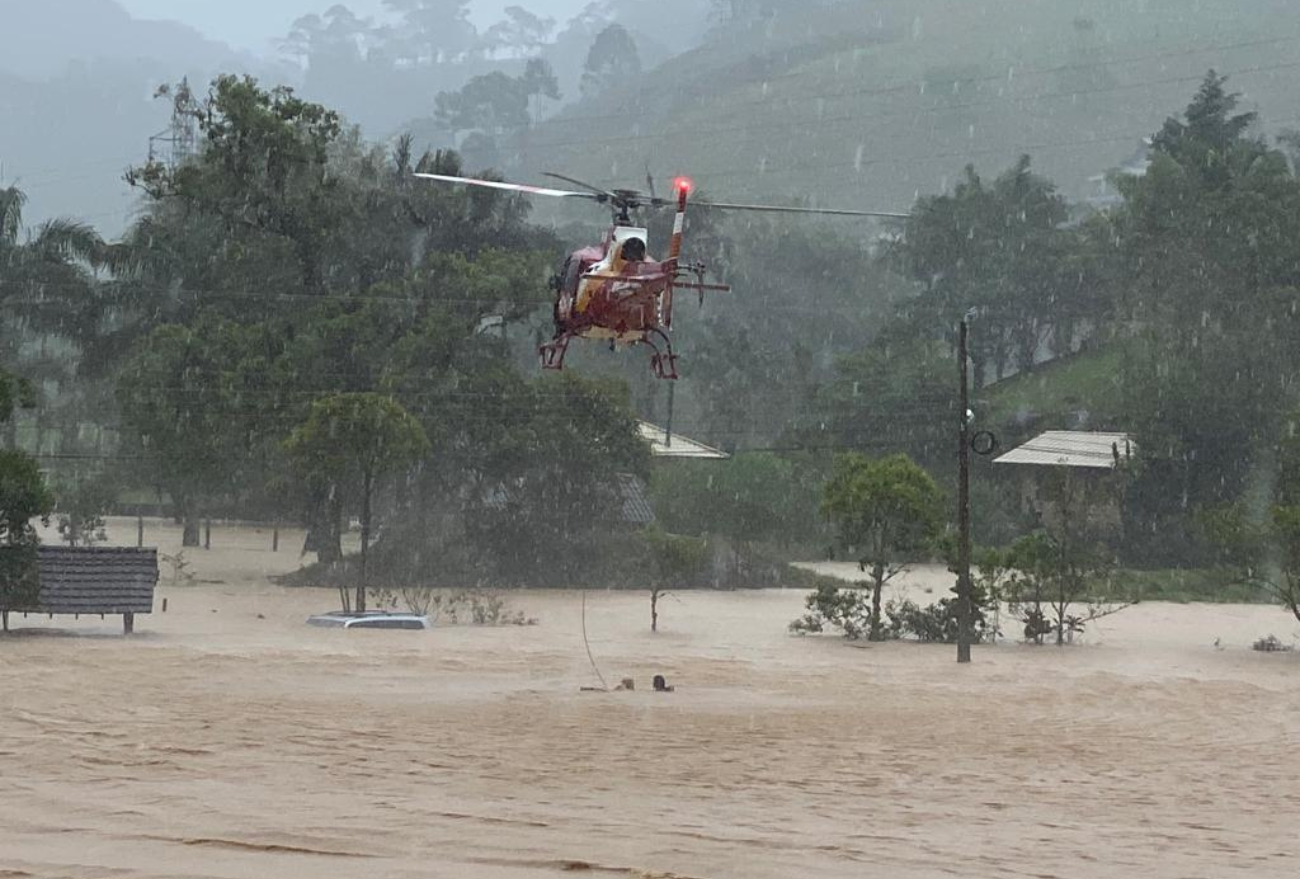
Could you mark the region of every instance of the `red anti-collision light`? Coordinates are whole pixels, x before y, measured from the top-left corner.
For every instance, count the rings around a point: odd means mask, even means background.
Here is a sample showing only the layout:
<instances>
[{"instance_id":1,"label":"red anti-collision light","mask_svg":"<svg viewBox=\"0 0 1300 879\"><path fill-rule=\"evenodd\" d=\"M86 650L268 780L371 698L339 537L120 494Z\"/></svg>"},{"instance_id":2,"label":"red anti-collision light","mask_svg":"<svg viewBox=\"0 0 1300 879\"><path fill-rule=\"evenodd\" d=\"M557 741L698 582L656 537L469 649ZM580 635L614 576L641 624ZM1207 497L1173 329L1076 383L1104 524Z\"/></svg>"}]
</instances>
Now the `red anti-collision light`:
<instances>
[{"instance_id":1,"label":"red anti-collision light","mask_svg":"<svg viewBox=\"0 0 1300 879\"><path fill-rule=\"evenodd\" d=\"M680 192L689 194L693 189L693 181L687 177L678 177L674 182L675 188Z\"/></svg>"}]
</instances>

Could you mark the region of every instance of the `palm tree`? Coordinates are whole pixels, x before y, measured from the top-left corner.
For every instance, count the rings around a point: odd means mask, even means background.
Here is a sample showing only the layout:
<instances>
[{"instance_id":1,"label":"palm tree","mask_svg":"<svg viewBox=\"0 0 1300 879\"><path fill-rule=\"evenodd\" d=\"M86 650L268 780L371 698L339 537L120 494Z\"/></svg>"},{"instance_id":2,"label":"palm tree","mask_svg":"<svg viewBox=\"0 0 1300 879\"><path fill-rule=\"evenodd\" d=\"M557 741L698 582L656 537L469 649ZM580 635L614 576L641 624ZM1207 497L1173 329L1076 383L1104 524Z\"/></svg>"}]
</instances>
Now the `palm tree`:
<instances>
[{"instance_id":1,"label":"palm tree","mask_svg":"<svg viewBox=\"0 0 1300 879\"><path fill-rule=\"evenodd\" d=\"M55 337L74 340L85 334L80 322L94 289L94 271L103 254L103 242L90 226L70 219L51 219L24 235L23 213L27 202L25 194L15 186L0 189L0 311L4 312L0 332L6 366L18 360L26 344L38 339L43 344ZM14 392L19 384L8 370L0 370L0 380L6 385L8 405L0 413L0 420L9 420L11 448L15 440L12 403L31 395ZM67 357L47 357L23 370L27 377L65 377Z\"/></svg>"},{"instance_id":2,"label":"palm tree","mask_svg":"<svg viewBox=\"0 0 1300 879\"><path fill-rule=\"evenodd\" d=\"M52 219L40 225L23 240L23 212L27 199L22 191L13 186L0 190L0 306L16 319L21 330L28 328L38 332L74 335L76 316L91 291L94 267L100 262L104 249L102 240L89 225L70 219Z\"/></svg>"}]
</instances>

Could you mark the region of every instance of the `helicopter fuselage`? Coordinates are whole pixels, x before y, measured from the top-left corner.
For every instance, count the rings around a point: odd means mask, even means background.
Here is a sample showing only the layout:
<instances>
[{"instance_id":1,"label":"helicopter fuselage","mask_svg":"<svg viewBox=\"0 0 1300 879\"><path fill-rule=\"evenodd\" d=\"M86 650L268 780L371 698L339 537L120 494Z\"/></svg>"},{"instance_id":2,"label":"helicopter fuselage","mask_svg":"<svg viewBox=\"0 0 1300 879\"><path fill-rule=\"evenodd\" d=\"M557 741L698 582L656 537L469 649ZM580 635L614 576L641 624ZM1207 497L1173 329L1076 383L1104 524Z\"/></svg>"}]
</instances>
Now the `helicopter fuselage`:
<instances>
[{"instance_id":1,"label":"helicopter fuselage","mask_svg":"<svg viewBox=\"0 0 1300 879\"><path fill-rule=\"evenodd\" d=\"M646 229L628 226L617 226L612 229L603 246L586 248L572 253L566 259L556 280L556 298L554 312L557 336L606 340L627 344L645 342L648 334L668 327L671 322L671 287L676 271L675 263L652 260L646 252Z\"/></svg>"}]
</instances>

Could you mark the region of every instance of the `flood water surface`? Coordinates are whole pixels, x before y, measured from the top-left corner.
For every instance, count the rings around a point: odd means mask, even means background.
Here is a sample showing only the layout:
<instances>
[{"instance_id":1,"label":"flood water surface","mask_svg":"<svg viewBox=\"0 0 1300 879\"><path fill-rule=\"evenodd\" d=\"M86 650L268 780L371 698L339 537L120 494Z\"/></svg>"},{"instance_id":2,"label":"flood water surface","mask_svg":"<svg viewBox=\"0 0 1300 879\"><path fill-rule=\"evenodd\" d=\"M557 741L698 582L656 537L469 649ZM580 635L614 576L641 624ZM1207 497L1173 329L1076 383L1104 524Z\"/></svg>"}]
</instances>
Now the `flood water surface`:
<instances>
[{"instance_id":1,"label":"flood water surface","mask_svg":"<svg viewBox=\"0 0 1300 879\"><path fill-rule=\"evenodd\" d=\"M333 592L274 587L264 574L296 567L298 542L271 554L269 532L225 529L214 535L214 550L189 552L198 585L161 585L169 611L137 620L138 636L122 640L119 621L14 619L17 633L0 640L0 876L264 879L268 877L535 877L566 874L713 879L752 877L1291 876L1300 789L1292 758L1300 741L1300 660L1251 652L1250 641L1271 631L1289 641L1295 621L1275 608L1143 605L1101 622L1087 643L1063 650L1006 644L978 649L974 665L958 668L951 648L901 644L856 648L835 638L792 638L785 625L803 611L801 592L685 593L661 602L661 633L652 634L646 593L592 593L586 599L586 630L597 668L610 685L631 676L635 691L602 693L583 644L583 600L578 593L521 593L510 602L538 624L521 628L438 627L425 633L309 629L305 616L337 606ZM678 688L671 694L650 691L656 673Z\"/></svg>"}]
</instances>

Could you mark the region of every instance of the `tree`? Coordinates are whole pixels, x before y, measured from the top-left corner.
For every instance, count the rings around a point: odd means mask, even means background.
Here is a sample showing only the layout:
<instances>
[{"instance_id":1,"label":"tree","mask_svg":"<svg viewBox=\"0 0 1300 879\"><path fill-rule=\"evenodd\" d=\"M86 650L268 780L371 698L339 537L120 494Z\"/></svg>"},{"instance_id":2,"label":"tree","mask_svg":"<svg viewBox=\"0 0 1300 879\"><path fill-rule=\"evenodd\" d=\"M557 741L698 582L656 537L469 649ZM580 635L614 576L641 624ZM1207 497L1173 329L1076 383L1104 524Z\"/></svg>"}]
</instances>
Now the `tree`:
<instances>
[{"instance_id":1,"label":"tree","mask_svg":"<svg viewBox=\"0 0 1300 879\"><path fill-rule=\"evenodd\" d=\"M598 33L589 51L585 62L580 86L583 95L590 97L601 94L620 82L639 77L642 67L639 51L633 38L622 25L612 24Z\"/></svg>"},{"instance_id":2,"label":"tree","mask_svg":"<svg viewBox=\"0 0 1300 879\"><path fill-rule=\"evenodd\" d=\"M526 93L539 104L542 97L556 102L562 97L557 76L549 63L543 59L535 58L529 60L521 77ZM540 106L535 109L533 115L535 123L540 117Z\"/></svg>"},{"instance_id":3,"label":"tree","mask_svg":"<svg viewBox=\"0 0 1300 879\"><path fill-rule=\"evenodd\" d=\"M754 543L771 543L786 546L816 544L817 486L791 462L773 454L748 452L725 461L679 462L656 473L651 487L655 510L669 532L698 536L719 535L726 538L731 548L731 581L736 584L744 583L749 573L745 564Z\"/></svg>"},{"instance_id":4,"label":"tree","mask_svg":"<svg viewBox=\"0 0 1300 879\"><path fill-rule=\"evenodd\" d=\"M276 236L286 243L297 263L302 288L313 295L324 291L325 263L331 246L341 238L342 202L334 196L340 181L328 171L330 151L342 134L341 120L336 112L300 99L287 86L264 91L253 78L224 75L215 80L208 100L194 110L205 142L199 159L174 167L155 161L129 171L125 179L155 201L175 199L192 209L220 219L228 237L255 232Z\"/></svg>"},{"instance_id":5,"label":"tree","mask_svg":"<svg viewBox=\"0 0 1300 879\"><path fill-rule=\"evenodd\" d=\"M314 488L328 509L328 520L331 530L326 539L338 546L342 516L349 500L359 506L361 529L361 570L356 592L356 610L365 611L369 552L372 534L374 493L380 481L405 470L430 451L430 443L421 425L394 399L371 393L335 394L315 402L306 421L294 430L284 446L301 481Z\"/></svg>"},{"instance_id":6,"label":"tree","mask_svg":"<svg viewBox=\"0 0 1300 879\"><path fill-rule=\"evenodd\" d=\"M61 537L70 547L91 546L107 539L104 517L108 512L116 494L114 482L102 474L96 476L80 479L75 484L60 492L58 502L58 530Z\"/></svg>"},{"instance_id":7,"label":"tree","mask_svg":"<svg viewBox=\"0 0 1300 879\"><path fill-rule=\"evenodd\" d=\"M1120 411L1126 425L1139 433L1143 467L1132 493L1131 551L1151 557L1198 561L1206 555L1194 538L1195 511L1229 505L1241 497L1259 468L1268 468L1280 439L1291 430L1286 418L1300 372L1296 351L1300 321L1293 307L1300 278L1300 258L1292 244L1300 235L1300 186L1285 155L1249 134L1252 114L1235 113L1238 97L1226 91L1224 79L1211 71L1180 119L1170 119L1153 140L1152 162L1145 175L1119 180L1126 207L1112 218L1109 232L1117 275L1125 280L1120 316L1135 338L1122 363Z\"/></svg>"},{"instance_id":8,"label":"tree","mask_svg":"<svg viewBox=\"0 0 1300 879\"><path fill-rule=\"evenodd\" d=\"M240 410L255 403L247 400L243 406L232 396L229 378L240 358L242 346L240 328L207 314L188 327L171 325L157 328L122 367L117 384L117 397L125 421L140 435L145 451L153 463L159 486L165 488L184 527L183 546L200 546L200 522L204 507L233 488L243 447Z\"/></svg>"},{"instance_id":9,"label":"tree","mask_svg":"<svg viewBox=\"0 0 1300 879\"><path fill-rule=\"evenodd\" d=\"M903 454L873 461L856 453L837 457L833 478L826 485L822 509L824 514L838 526L841 541L858 556L860 569L871 573L872 601L868 635L872 641L884 639L881 612L881 598L884 585L906 570L905 554L922 549L938 536L943 521L942 494L930 475Z\"/></svg>"},{"instance_id":10,"label":"tree","mask_svg":"<svg viewBox=\"0 0 1300 879\"><path fill-rule=\"evenodd\" d=\"M1262 140L1247 138L1247 133L1259 118L1254 112L1235 114L1241 96L1226 90L1227 77L1210 70L1181 120L1170 117L1153 139L1153 148L1212 185L1226 185L1234 175L1234 166L1244 146L1253 157L1264 156L1269 151Z\"/></svg>"},{"instance_id":11,"label":"tree","mask_svg":"<svg viewBox=\"0 0 1300 879\"><path fill-rule=\"evenodd\" d=\"M471 48L477 38L477 31L469 19L468 0L384 0L384 7L402 16L402 23L395 36L397 41L410 47L400 55L427 65L436 64L455 59Z\"/></svg>"},{"instance_id":12,"label":"tree","mask_svg":"<svg viewBox=\"0 0 1300 879\"><path fill-rule=\"evenodd\" d=\"M708 558L708 546L706 541L670 534L658 528L653 528L644 532L649 555L648 566L651 573L651 610L652 632L658 632L660 600L670 594L670 589L687 587L698 581L706 566Z\"/></svg>"},{"instance_id":13,"label":"tree","mask_svg":"<svg viewBox=\"0 0 1300 879\"><path fill-rule=\"evenodd\" d=\"M1292 505L1274 507L1263 535L1269 548L1268 555L1257 557L1257 565L1248 570L1252 581L1262 585L1300 621L1300 506Z\"/></svg>"},{"instance_id":14,"label":"tree","mask_svg":"<svg viewBox=\"0 0 1300 879\"><path fill-rule=\"evenodd\" d=\"M524 79L512 77L499 70L472 78L463 88L456 92L443 92L436 97L435 119L454 135L464 131L478 132L494 137L526 127L529 122L529 102L532 95Z\"/></svg>"},{"instance_id":15,"label":"tree","mask_svg":"<svg viewBox=\"0 0 1300 879\"><path fill-rule=\"evenodd\" d=\"M466 488L469 499L465 513L469 539L485 563L485 574L501 583L568 586L601 581L610 569L622 565L634 538L624 520L624 482L633 477L644 480L649 475L650 453L638 430L625 385L608 380L589 380L570 372L527 381L500 371L489 382L475 385L474 415L465 419L467 429L456 441L475 450L471 465L475 479Z\"/></svg>"},{"instance_id":16,"label":"tree","mask_svg":"<svg viewBox=\"0 0 1300 879\"><path fill-rule=\"evenodd\" d=\"M915 317L933 327L953 327L972 308L980 309L980 330L971 341L974 386L981 389L991 376L1000 380L1013 365L1023 373L1035 368L1042 348L1060 321L1076 326L1074 303L1090 285L1085 263L1076 256L1081 247L1078 232L1063 227L1069 217L1068 205L1050 181L1032 173L1028 155L988 186L971 166L951 194L922 198L907 223L906 234L893 253L898 266L926 290Z\"/></svg>"},{"instance_id":17,"label":"tree","mask_svg":"<svg viewBox=\"0 0 1300 879\"><path fill-rule=\"evenodd\" d=\"M1011 614L1025 625L1025 638L1040 644L1045 635L1054 633L1059 647L1075 634L1083 632L1087 624L1125 609L1131 602L1113 600L1107 581L1116 561L1112 543L1119 525L1115 513L1124 474L1077 473L1063 466L1041 478L1038 490L1041 530L1020 539L1012 546L1005 564L1010 571L1002 591ZM1072 613L1072 609L1081 602L1087 605L1081 613Z\"/></svg>"},{"instance_id":18,"label":"tree","mask_svg":"<svg viewBox=\"0 0 1300 879\"><path fill-rule=\"evenodd\" d=\"M1259 587L1300 620L1300 442L1292 439L1282 445L1279 477L1268 506L1262 509L1258 499L1249 504L1242 502L1204 511L1200 518L1201 530L1218 551L1218 561L1221 567L1239 580Z\"/></svg>"},{"instance_id":19,"label":"tree","mask_svg":"<svg viewBox=\"0 0 1300 879\"><path fill-rule=\"evenodd\" d=\"M882 342L855 354L836 359L834 376L807 400L798 439L809 446L842 449L878 449L899 450L920 463L937 468L951 460L951 431L947 428L958 412L959 402L952 377L951 358L945 357L942 344L926 340L907 340L905 328L893 323L884 328Z\"/></svg>"},{"instance_id":20,"label":"tree","mask_svg":"<svg viewBox=\"0 0 1300 879\"><path fill-rule=\"evenodd\" d=\"M724 24L742 24L771 17L782 10L795 11L804 8L805 4L820 2L820 0L802 0L796 3L791 0L711 0L714 17Z\"/></svg>"},{"instance_id":21,"label":"tree","mask_svg":"<svg viewBox=\"0 0 1300 879\"><path fill-rule=\"evenodd\" d=\"M554 19L540 17L517 5L505 7L505 19L491 26L484 35L483 41L489 52L504 50L525 54L534 52L545 43L555 29L556 23Z\"/></svg>"},{"instance_id":22,"label":"tree","mask_svg":"<svg viewBox=\"0 0 1300 879\"><path fill-rule=\"evenodd\" d=\"M0 302L17 318L38 332L80 335L83 311L82 300L89 297L92 284L91 270L103 257L104 245L97 233L86 224L71 219L53 219L42 224L24 238L23 215L27 200L26 195L16 187L0 188Z\"/></svg>"},{"instance_id":23,"label":"tree","mask_svg":"<svg viewBox=\"0 0 1300 879\"><path fill-rule=\"evenodd\" d=\"M38 518L46 522L53 508L53 498L45 484L36 461L24 452L13 450L0 450L0 615L4 630L8 631L8 615L12 609L28 609L34 605L39 588L35 562L35 551L39 541L31 521Z\"/></svg>"}]
</instances>

